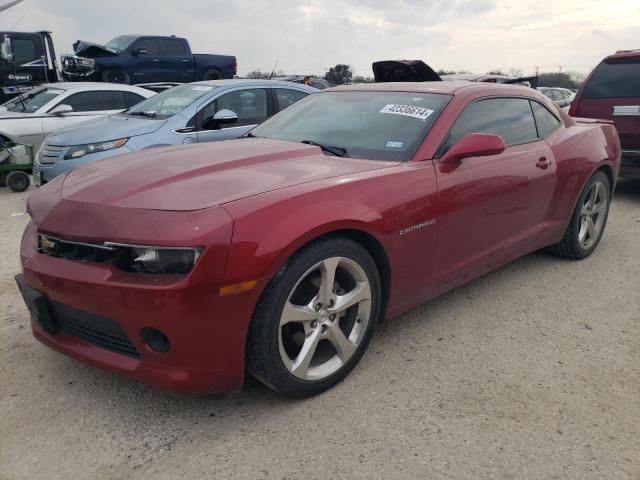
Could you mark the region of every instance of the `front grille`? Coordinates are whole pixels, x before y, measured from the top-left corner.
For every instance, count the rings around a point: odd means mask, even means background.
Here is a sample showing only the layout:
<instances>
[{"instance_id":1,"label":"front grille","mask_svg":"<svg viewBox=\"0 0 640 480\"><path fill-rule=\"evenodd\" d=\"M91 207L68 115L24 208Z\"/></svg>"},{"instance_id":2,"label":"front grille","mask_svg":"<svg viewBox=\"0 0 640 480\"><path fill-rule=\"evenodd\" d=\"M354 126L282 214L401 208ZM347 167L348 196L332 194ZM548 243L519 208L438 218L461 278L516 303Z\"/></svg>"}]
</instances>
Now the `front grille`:
<instances>
[{"instance_id":1,"label":"front grille","mask_svg":"<svg viewBox=\"0 0 640 480\"><path fill-rule=\"evenodd\" d=\"M44 164L52 164L59 160L66 147L62 146L57 146L45 144L41 149L38 158L39 163Z\"/></svg>"},{"instance_id":2,"label":"front grille","mask_svg":"<svg viewBox=\"0 0 640 480\"><path fill-rule=\"evenodd\" d=\"M61 331L104 349L135 358L141 358L139 353L122 328L115 320L81 311L60 303L49 300L48 304L55 327Z\"/></svg>"},{"instance_id":3,"label":"front grille","mask_svg":"<svg viewBox=\"0 0 640 480\"><path fill-rule=\"evenodd\" d=\"M88 261L102 263L111 262L115 261L118 254L118 249L107 245L93 244L63 240L39 234L38 237L38 252L45 255L73 260Z\"/></svg>"}]
</instances>

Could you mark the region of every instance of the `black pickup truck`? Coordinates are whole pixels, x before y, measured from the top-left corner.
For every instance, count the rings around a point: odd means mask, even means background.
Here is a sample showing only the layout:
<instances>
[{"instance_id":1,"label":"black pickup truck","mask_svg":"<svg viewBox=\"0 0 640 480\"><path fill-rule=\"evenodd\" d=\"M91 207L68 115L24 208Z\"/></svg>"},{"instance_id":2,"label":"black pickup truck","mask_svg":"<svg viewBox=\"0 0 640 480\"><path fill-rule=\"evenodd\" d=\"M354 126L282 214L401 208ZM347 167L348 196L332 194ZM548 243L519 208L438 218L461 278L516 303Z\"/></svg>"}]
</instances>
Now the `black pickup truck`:
<instances>
[{"instance_id":1,"label":"black pickup truck","mask_svg":"<svg viewBox=\"0 0 640 480\"><path fill-rule=\"evenodd\" d=\"M192 54L188 40L174 36L146 36L124 35L115 38L104 45L80 41L73 44L75 55L62 56L62 73L69 80L88 80L118 83L134 84L158 82L180 82L184 83L196 81L233 78L237 71L236 57L224 55Z\"/></svg>"}]
</instances>

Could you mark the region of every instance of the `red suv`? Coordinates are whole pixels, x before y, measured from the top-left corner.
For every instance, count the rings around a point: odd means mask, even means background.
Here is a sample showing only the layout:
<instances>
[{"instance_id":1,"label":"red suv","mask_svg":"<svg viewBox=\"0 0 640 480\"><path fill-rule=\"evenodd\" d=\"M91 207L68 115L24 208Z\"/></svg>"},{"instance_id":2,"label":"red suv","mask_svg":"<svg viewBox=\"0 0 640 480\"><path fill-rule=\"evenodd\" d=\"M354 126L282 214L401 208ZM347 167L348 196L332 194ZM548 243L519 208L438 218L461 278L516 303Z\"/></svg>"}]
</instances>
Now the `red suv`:
<instances>
[{"instance_id":1,"label":"red suv","mask_svg":"<svg viewBox=\"0 0 640 480\"><path fill-rule=\"evenodd\" d=\"M640 49L631 51L620 51L613 55L606 57L593 71L580 89L571 105L569 112L570 116L613 120L620 136L622 148L622 161L621 174L640 177Z\"/></svg>"}]
</instances>

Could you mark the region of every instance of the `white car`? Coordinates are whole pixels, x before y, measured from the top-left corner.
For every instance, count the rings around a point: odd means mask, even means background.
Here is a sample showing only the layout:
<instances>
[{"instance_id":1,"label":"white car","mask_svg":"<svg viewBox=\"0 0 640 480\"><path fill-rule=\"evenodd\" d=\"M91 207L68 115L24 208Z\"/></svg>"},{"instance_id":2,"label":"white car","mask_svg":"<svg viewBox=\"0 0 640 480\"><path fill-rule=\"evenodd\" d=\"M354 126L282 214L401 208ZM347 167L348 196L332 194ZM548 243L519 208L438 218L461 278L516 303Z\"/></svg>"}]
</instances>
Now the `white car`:
<instances>
[{"instance_id":1,"label":"white car","mask_svg":"<svg viewBox=\"0 0 640 480\"><path fill-rule=\"evenodd\" d=\"M31 145L37 150L45 137L54 131L103 116L120 112L156 94L154 92L138 87L120 84L73 82L63 82L43 85L7 102L0 107L0 140Z\"/></svg>"}]
</instances>

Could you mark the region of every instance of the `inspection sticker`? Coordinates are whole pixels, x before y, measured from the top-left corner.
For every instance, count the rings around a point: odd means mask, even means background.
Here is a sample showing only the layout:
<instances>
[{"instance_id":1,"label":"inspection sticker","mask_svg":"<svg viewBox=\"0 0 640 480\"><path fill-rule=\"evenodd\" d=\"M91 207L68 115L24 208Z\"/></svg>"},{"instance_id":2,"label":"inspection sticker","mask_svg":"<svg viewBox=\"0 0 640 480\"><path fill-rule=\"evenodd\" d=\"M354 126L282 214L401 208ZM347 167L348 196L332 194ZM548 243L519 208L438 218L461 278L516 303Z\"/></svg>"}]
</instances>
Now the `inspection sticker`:
<instances>
[{"instance_id":1,"label":"inspection sticker","mask_svg":"<svg viewBox=\"0 0 640 480\"><path fill-rule=\"evenodd\" d=\"M425 121L434 111L430 109L425 108L406 105L400 105L388 104L380 110L380 113L386 113L407 116L419 119Z\"/></svg>"},{"instance_id":2,"label":"inspection sticker","mask_svg":"<svg viewBox=\"0 0 640 480\"><path fill-rule=\"evenodd\" d=\"M190 89L193 91L208 91L212 90L212 87L204 86L194 86Z\"/></svg>"},{"instance_id":3,"label":"inspection sticker","mask_svg":"<svg viewBox=\"0 0 640 480\"><path fill-rule=\"evenodd\" d=\"M385 145L386 148L402 148L404 143L399 141L387 141Z\"/></svg>"}]
</instances>

